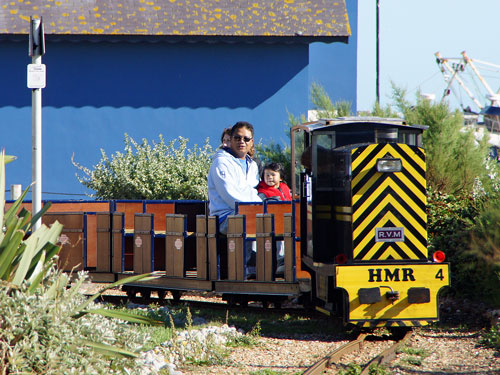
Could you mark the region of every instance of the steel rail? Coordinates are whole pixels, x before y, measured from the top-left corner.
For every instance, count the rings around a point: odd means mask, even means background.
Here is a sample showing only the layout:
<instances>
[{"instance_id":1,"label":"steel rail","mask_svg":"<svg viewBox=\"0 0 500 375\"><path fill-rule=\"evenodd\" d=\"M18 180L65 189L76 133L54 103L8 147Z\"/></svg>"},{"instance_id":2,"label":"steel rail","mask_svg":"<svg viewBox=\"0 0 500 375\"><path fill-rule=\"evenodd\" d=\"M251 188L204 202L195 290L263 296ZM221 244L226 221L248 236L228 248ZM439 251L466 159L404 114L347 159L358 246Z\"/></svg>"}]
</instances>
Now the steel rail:
<instances>
[{"instance_id":1,"label":"steel rail","mask_svg":"<svg viewBox=\"0 0 500 375\"><path fill-rule=\"evenodd\" d=\"M323 372L333 364L339 361L342 356L356 351L360 351L365 340L368 335L369 334L361 333L357 339L341 346L329 353L306 370L302 375L318 375L323 374ZM405 335L389 348L384 351L369 361L364 367L360 375L369 375L370 371L370 367L374 364L381 365L385 364L393 360L399 348L410 339L413 333L413 330L408 330Z\"/></svg>"},{"instance_id":2,"label":"steel rail","mask_svg":"<svg viewBox=\"0 0 500 375\"><path fill-rule=\"evenodd\" d=\"M370 371L370 367L375 364L376 365L381 365L386 364L393 360L397 353L398 349L410 339L413 333L413 330L408 330L402 339L399 340L390 347L377 356L370 360L364 367L360 375L369 375Z\"/></svg>"},{"instance_id":3,"label":"steel rail","mask_svg":"<svg viewBox=\"0 0 500 375\"><path fill-rule=\"evenodd\" d=\"M339 360L343 355L351 353L355 351L359 351L367 335L368 334L363 333L358 336L356 340L350 342L343 345L329 353L320 360L306 370L302 375L317 375L322 374L325 369L329 367L333 363Z\"/></svg>"}]
</instances>

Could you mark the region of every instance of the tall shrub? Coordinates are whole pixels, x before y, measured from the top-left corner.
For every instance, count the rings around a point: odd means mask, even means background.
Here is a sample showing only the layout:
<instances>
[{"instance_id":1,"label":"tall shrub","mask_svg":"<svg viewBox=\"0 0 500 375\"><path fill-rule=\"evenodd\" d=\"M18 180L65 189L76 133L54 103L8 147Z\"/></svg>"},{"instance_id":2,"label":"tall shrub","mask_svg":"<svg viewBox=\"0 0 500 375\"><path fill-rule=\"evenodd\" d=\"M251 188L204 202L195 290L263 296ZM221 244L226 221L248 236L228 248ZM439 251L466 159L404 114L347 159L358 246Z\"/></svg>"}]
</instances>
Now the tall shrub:
<instances>
[{"instance_id":1,"label":"tall shrub","mask_svg":"<svg viewBox=\"0 0 500 375\"><path fill-rule=\"evenodd\" d=\"M393 95L395 103L409 124L420 124L430 126L423 134L424 145L426 150L427 170L427 179L428 185L435 190L453 194L458 193L465 194L472 192L475 181L479 179L485 188L492 185L491 173L495 173L492 169L496 169L495 165L489 164L490 169L487 168L489 147L487 135L479 140L475 139L473 132L464 128L463 115L457 110L452 112L446 103L434 103L417 94L417 100L415 105L410 104L405 98L406 94L405 90L393 86Z\"/></svg>"},{"instance_id":2,"label":"tall shrub","mask_svg":"<svg viewBox=\"0 0 500 375\"><path fill-rule=\"evenodd\" d=\"M443 251L446 255L446 261L450 263L451 287L448 292L459 297L473 299L479 298L477 292L484 276L482 271L463 266L474 263L475 257L469 253L470 245L470 236L474 223L482 208L487 198L483 195L474 193L459 195L448 194L428 189L427 195L428 231L428 249L430 254L438 250Z\"/></svg>"},{"instance_id":3,"label":"tall shrub","mask_svg":"<svg viewBox=\"0 0 500 375\"><path fill-rule=\"evenodd\" d=\"M117 152L110 157L101 149L102 160L92 169L83 166L73 160L73 164L83 175L76 174L79 182L95 192L92 196L98 199L199 199L204 200L208 197L207 178L213 152L207 140L202 148L195 145L191 150L187 147L188 139L180 137L166 144L162 135L159 136L159 141L151 144L144 138L140 144L125 134L125 147L124 152Z\"/></svg>"},{"instance_id":4,"label":"tall shrub","mask_svg":"<svg viewBox=\"0 0 500 375\"><path fill-rule=\"evenodd\" d=\"M459 270L467 275L472 274L476 275L475 281L476 285L475 298L479 298L491 305L496 307L500 307L500 200L497 196L489 199L485 206L477 217L472 228L471 233L470 250L464 254L471 260L458 265Z\"/></svg>"},{"instance_id":5,"label":"tall shrub","mask_svg":"<svg viewBox=\"0 0 500 375\"><path fill-rule=\"evenodd\" d=\"M342 101L332 102L328 94L320 84L312 83L310 91L311 101L313 105L313 109L317 118L327 118L342 117L351 115L351 110L352 104L348 101ZM288 143L282 145L274 142L266 144L258 144L256 147L260 161L264 164L272 162L278 162L282 164L287 172L286 180L289 185L292 177L289 175L291 168L291 149ZM307 117L303 114L296 116L288 111L288 123L285 129L285 134L290 138L290 129L294 126L307 122ZM296 139L298 148L300 148L301 139Z\"/></svg>"}]
</instances>

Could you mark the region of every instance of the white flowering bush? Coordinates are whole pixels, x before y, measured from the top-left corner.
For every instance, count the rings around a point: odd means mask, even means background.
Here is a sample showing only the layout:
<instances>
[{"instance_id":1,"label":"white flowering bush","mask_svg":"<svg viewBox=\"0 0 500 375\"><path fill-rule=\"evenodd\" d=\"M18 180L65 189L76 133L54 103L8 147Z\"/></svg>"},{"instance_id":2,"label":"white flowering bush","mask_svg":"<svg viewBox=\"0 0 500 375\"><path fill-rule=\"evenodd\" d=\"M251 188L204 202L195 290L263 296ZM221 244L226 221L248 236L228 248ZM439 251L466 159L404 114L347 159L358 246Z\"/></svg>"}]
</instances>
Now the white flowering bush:
<instances>
[{"instance_id":1,"label":"white flowering bush","mask_svg":"<svg viewBox=\"0 0 500 375\"><path fill-rule=\"evenodd\" d=\"M64 282L59 271L52 271L45 283L33 292L29 292L27 282L14 290L5 284L0 285L0 373L25 374L31 373L46 374L140 374L140 369L132 356L117 356L106 351L105 345L119 347L134 353L138 353L149 340L148 336L137 331L135 327L122 320L105 318L101 315L87 314L78 319L74 319L74 313L87 298L78 292L85 277L82 273L71 288ZM96 342L104 344L102 351L95 347L91 348L87 344ZM91 302L87 308L94 308L98 306Z\"/></svg>"},{"instance_id":2,"label":"white flowering bush","mask_svg":"<svg viewBox=\"0 0 500 375\"><path fill-rule=\"evenodd\" d=\"M170 361L180 364L192 363L209 365L221 363L228 354L227 344L237 339L234 338L243 335L234 328L225 325L221 326L210 326L198 329L187 329L177 333L173 340L166 342L162 345L170 354Z\"/></svg>"},{"instance_id":3,"label":"white flowering bush","mask_svg":"<svg viewBox=\"0 0 500 375\"><path fill-rule=\"evenodd\" d=\"M193 318L189 309L171 310L166 307L152 306L146 308L131 304L127 304L127 308L135 308L138 313L169 324L168 338L157 328L145 326L140 327L150 332L157 346L142 354L141 358L149 358L148 364L162 363L170 368L186 364L209 365L222 363L229 353L228 347L234 347L234 343L238 342L245 335L227 324L211 326L206 326L206 320L200 317ZM176 325L184 325L185 330L177 330ZM158 336L163 337L160 341Z\"/></svg>"},{"instance_id":4,"label":"white flowering bush","mask_svg":"<svg viewBox=\"0 0 500 375\"><path fill-rule=\"evenodd\" d=\"M83 166L73 160L73 164L83 175L76 175L80 183L95 192L92 196L98 199L153 199L162 200L193 199L206 200L208 195L207 178L213 151L207 140L202 148L196 145L191 149L187 148L188 139L180 137L166 144L162 135L159 136L159 142L153 142L151 146L145 138L139 144L125 133L125 152L117 152L110 157L101 149L102 160L91 169Z\"/></svg>"}]
</instances>

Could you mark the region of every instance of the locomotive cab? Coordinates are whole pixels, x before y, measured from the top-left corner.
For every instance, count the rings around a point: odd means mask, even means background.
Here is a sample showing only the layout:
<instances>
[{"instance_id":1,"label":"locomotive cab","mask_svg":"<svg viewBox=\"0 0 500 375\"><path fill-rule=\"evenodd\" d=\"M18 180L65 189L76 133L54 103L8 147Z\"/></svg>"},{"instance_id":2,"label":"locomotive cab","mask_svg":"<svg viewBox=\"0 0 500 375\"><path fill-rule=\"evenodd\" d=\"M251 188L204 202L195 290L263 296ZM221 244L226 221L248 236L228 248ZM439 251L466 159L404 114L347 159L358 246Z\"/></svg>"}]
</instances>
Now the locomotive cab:
<instances>
[{"instance_id":1,"label":"locomotive cab","mask_svg":"<svg viewBox=\"0 0 500 375\"><path fill-rule=\"evenodd\" d=\"M302 130L304 134L303 150L300 154L300 162L303 168L300 193L301 203L307 214L301 235L303 249L312 261L326 263L360 261L367 259L354 250L357 244L357 237L353 223L353 216L358 217L367 216L366 205L362 206L359 198L368 196L367 189L376 189L375 183L365 185L366 180L371 181L378 176L381 181L386 179L389 173L400 172L405 155L397 148L384 146L392 143L409 146L413 153L417 153L421 162L425 163L424 156L421 151L423 126L409 126L399 119L355 118L326 119L316 123L294 127L295 131ZM412 171L415 178L414 184L421 193L417 198L412 196L413 201L417 200L418 209L425 212L425 166ZM419 238L424 248L426 247L426 238ZM418 258L428 258L426 254L418 254ZM384 196L391 194L385 190ZM425 229L426 225L424 221L421 225ZM393 170L399 166L399 171Z\"/></svg>"},{"instance_id":2,"label":"locomotive cab","mask_svg":"<svg viewBox=\"0 0 500 375\"><path fill-rule=\"evenodd\" d=\"M315 302L328 311L342 312L349 322L364 325L406 324L407 319L413 325L420 317L430 320L437 319L436 303L437 293L442 286L448 285L448 265L441 265L439 269L428 268L426 200L425 155L422 143L422 133L428 127L421 125L407 125L403 120L367 117L350 117L324 120L292 127L292 176L298 177L292 181L292 190L296 197L300 197L302 217L300 238L304 264L314 276L313 285ZM430 289L415 278L415 274L422 279L434 271L440 276ZM428 303L427 311L422 313L422 303ZM420 300L418 309L410 301ZM398 309L393 308L398 300ZM303 138L297 137L302 132Z\"/></svg>"}]
</instances>

